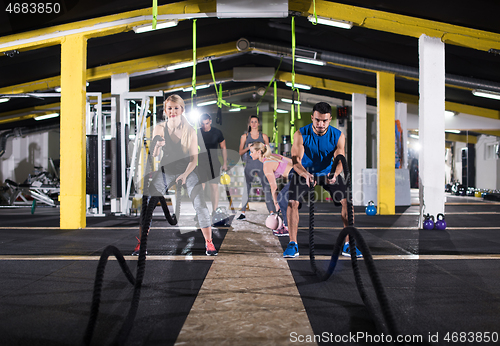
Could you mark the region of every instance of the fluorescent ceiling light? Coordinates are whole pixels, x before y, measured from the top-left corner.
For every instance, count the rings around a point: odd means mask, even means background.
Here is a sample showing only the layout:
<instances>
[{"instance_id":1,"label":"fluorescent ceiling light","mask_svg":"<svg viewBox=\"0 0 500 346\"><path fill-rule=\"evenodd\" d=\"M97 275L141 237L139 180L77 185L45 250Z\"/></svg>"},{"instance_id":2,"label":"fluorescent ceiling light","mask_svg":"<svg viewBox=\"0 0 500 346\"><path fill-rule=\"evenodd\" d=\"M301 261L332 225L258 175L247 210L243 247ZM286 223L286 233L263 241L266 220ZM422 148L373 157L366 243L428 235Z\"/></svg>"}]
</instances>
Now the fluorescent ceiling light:
<instances>
[{"instance_id":1,"label":"fluorescent ceiling light","mask_svg":"<svg viewBox=\"0 0 500 346\"><path fill-rule=\"evenodd\" d=\"M317 16L317 23L320 24L331 26L338 27L338 28L351 29L353 25L353 23L349 21L339 20L323 17ZM316 18L314 15L310 15L309 17L308 15L308 20L313 23L316 23Z\"/></svg>"},{"instance_id":2,"label":"fluorescent ceiling light","mask_svg":"<svg viewBox=\"0 0 500 346\"><path fill-rule=\"evenodd\" d=\"M292 101L291 99L281 98L281 100L282 102L292 104ZM296 100L294 101L293 102L295 104L299 104L300 106L301 102Z\"/></svg>"},{"instance_id":3,"label":"fluorescent ceiling light","mask_svg":"<svg viewBox=\"0 0 500 346\"><path fill-rule=\"evenodd\" d=\"M133 29L136 34L147 32L160 29L168 28L172 27L177 26L178 22L177 20L173 20L175 21L170 21L160 22L156 24L156 29L153 29L152 24L150 24L134 27Z\"/></svg>"},{"instance_id":4,"label":"fluorescent ceiling light","mask_svg":"<svg viewBox=\"0 0 500 346\"><path fill-rule=\"evenodd\" d=\"M500 100L500 93L484 90L477 89L472 91L472 94L476 96Z\"/></svg>"},{"instance_id":5,"label":"fluorescent ceiling light","mask_svg":"<svg viewBox=\"0 0 500 346\"><path fill-rule=\"evenodd\" d=\"M445 130L445 132L450 133L460 134L462 132L459 130Z\"/></svg>"},{"instance_id":6,"label":"fluorescent ceiling light","mask_svg":"<svg viewBox=\"0 0 500 346\"><path fill-rule=\"evenodd\" d=\"M10 99L11 98L5 97L1 97L0 99L0 103L8 102Z\"/></svg>"},{"instance_id":7,"label":"fluorescent ceiling light","mask_svg":"<svg viewBox=\"0 0 500 346\"><path fill-rule=\"evenodd\" d=\"M206 85L202 85L196 86L196 90L204 89L209 87L211 85L209 84L204 84ZM192 91L193 89L192 85L191 87L183 88L184 93L185 92Z\"/></svg>"},{"instance_id":8,"label":"fluorescent ceiling light","mask_svg":"<svg viewBox=\"0 0 500 346\"><path fill-rule=\"evenodd\" d=\"M229 112L237 112L241 111L241 108L233 108L229 109Z\"/></svg>"},{"instance_id":9,"label":"fluorescent ceiling light","mask_svg":"<svg viewBox=\"0 0 500 346\"><path fill-rule=\"evenodd\" d=\"M407 136L415 139L419 139L419 135L411 134L410 134Z\"/></svg>"},{"instance_id":10,"label":"fluorescent ceiling light","mask_svg":"<svg viewBox=\"0 0 500 346\"><path fill-rule=\"evenodd\" d=\"M451 111L445 110L445 116L455 116L457 113L453 111Z\"/></svg>"},{"instance_id":11,"label":"fluorescent ceiling light","mask_svg":"<svg viewBox=\"0 0 500 346\"><path fill-rule=\"evenodd\" d=\"M187 62L183 62L172 65L166 67L166 71L167 69L168 71L182 68L193 66L193 61L189 61Z\"/></svg>"},{"instance_id":12,"label":"fluorescent ceiling light","mask_svg":"<svg viewBox=\"0 0 500 346\"><path fill-rule=\"evenodd\" d=\"M288 113L288 111L287 110L277 109L276 108L276 112L279 113Z\"/></svg>"},{"instance_id":13,"label":"fluorescent ceiling light","mask_svg":"<svg viewBox=\"0 0 500 346\"><path fill-rule=\"evenodd\" d=\"M314 59L310 59L298 57L297 56L296 61L299 62L305 63L322 66L326 65L327 64L323 61Z\"/></svg>"},{"instance_id":14,"label":"fluorescent ceiling light","mask_svg":"<svg viewBox=\"0 0 500 346\"><path fill-rule=\"evenodd\" d=\"M309 90L311 89L311 86L306 85L297 83L295 83L294 86L295 87L300 89ZM292 83L290 82L285 82L286 86L291 87L292 87Z\"/></svg>"},{"instance_id":15,"label":"fluorescent ceiling light","mask_svg":"<svg viewBox=\"0 0 500 346\"><path fill-rule=\"evenodd\" d=\"M47 114L40 116L35 117L34 119L38 121L47 119L54 118L59 116L59 113L50 113L52 114Z\"/></svg>"},{"instance_id":16,"label":"fluorescent ceiling light","mask_svg":"<svg viewBox=\"0 0 500 346\"><path fill-rule=\"evenodd\" d=\"M198 103L197 104L198 107L204 107L202 106L212 105L217 103L217 100L213 100L209 101Z\"/></svg>"}]
</instances>

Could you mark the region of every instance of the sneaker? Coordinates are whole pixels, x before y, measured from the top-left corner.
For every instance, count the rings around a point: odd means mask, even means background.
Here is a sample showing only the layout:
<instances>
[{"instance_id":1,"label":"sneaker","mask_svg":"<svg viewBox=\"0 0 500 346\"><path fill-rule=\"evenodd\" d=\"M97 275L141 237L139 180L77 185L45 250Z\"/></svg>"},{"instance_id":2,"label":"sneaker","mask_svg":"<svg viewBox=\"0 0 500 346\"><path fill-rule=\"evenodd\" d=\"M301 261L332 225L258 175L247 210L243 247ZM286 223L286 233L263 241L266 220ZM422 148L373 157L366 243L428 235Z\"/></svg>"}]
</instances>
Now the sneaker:
<instances>
[{"instance_id":1,"label":"sneaker","mask_svg":"<svg viewBox=\"0 0 500 346\"><path fill-rule=\"evenodd\" d=\"M237 220L246 220L246 218L245 214L241 213L238 217Z\"/></svg>"},{"instance_id":2,"label":"sneaker","mask_svg":"<svg viewBox=\"0 0 500 346\"><path fill-rule=\"evenodd\" d=\"M217 256L218 253L212 241L207 241L206 244L206 255L211 256Z\"/></svg>"},{"instance_id":3,"label":"sneaker","mask_svg":"<svg viewBox=\"0 0 500 346\"><path fill-rule=\"evenodd\" d=\"M293 242L289 242L289 243L286 249L283 254L283 257L286 258L294 258L299 256L298 245L297 243Z\"/></svg>"},{"instance_id":4,"label":"sneaker","mask_svg":"<svg viewBox=\"0 0 500 346\"><path fill-rule=\"evenodd\" d=\"M133 253L131 254L134 256L138 256L140 251L140 246L141 242L139 238L137 237L135 238L138 240L138 244L136 246ZM147 256L147 252L146 250L146 254Z\"/></svg>"},{"instance_id":5,"label":"sneaker","mask_svg":"<svg viewBox=\"0 0 500 346\"><path fill-rule=\"evenodd\" d=\"M289 234L289 232L287 226L283 225L283 226L276 230L273 230L273 235L280 237L281 236L288 236Z\"/></svg>"},{"instance_id":6,"label":"sneaker","mask_svg":"<svg viewBox=\"0 0 500 346\"><path fill-rule=\"evenodd\" d=\"M351 257L349 244L350 243L346 242L343 247L342 254L344 256ZM356 253L356 257L358 258L362 258L363 256L361 252L359 251L357 247L355 247Z\"/></svg>"}]
</instances>

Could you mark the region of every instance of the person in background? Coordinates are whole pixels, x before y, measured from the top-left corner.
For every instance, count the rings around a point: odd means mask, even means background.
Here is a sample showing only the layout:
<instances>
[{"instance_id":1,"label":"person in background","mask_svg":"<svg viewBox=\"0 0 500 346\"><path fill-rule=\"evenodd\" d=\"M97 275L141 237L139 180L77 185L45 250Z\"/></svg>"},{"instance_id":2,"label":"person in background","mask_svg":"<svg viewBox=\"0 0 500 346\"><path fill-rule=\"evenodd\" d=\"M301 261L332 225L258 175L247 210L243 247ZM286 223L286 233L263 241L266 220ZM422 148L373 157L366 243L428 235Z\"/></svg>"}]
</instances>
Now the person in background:
<instances>
[{"instance_id":1,"label":"person in background","mask_svg":"<svg viewBox=\"0 0 500 346\"><path fill-rule=\"evenodd\" d=\"M206 113L201 115L200 120L201 136L207 152L200 152L198 159L198 173L199 179L205 189L207 185L210 187L210 194L212 205L212 212L215 212L218 206L219 198L218 194L219 182L218 178L220 175L221 166L218 155L218 150L220 146L223 160L222 170L227 172L227 152L226 143L222 131L212 126L212 119L210 115ZM201 147L203 143L199 143Z\"/></svg>"},{"instance_id":2,"label":"person in background","mask_svg":"<svg viewBox=\"0 0 500 346\"><path fill-rule=\"evenodd\" d=\"M244 176L245 174L246 190L243 195L242 202L241 213L237 219L240 220L245 220L246 216L245 214L251 188L251 184L254 179L254 174L258 175L264 191L267 209L271 212L275 212L274 205L270 196L269 185L263 173L263 165L261 161L252 159L249 154L250 149L249 145L254 142L260 142L266 145L269 145L269 139L267 135L262 133L259 129L260 122L258 116L254 115L251 115L248 120L248 128L246 133L241 136L240 140L239 153L245 163Z\"/></svg>"}]
</instances>

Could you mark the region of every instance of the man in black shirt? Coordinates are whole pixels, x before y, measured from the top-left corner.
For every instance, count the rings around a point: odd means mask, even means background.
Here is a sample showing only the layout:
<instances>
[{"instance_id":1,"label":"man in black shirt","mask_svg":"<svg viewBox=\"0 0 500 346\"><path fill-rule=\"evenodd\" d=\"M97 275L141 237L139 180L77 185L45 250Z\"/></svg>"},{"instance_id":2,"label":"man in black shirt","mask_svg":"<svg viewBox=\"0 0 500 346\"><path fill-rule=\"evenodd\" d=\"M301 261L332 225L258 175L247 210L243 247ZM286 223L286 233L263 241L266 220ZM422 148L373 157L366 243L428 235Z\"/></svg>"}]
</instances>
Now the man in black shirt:
<instances>
[{"instance_id":1,"label":"man in black shirt","mask_svg":"<svg viewBox=\"0 0 500 346\"><path fill-rule=\"evenodd\" d=\"M203 113L200 118L201 135L206 149L205 153L202 148L198 158L198 173L200 181L203 183L204 190L207 182L210 187L210 192L213 212L218 208L218 184L221 166L219 159L218 150L220 146L223 160L222 170L227 171L227 152L226 143L223 134L219 129L212 127L212 120L210 115L206 113Z\"/></svg>"}]
</instances>

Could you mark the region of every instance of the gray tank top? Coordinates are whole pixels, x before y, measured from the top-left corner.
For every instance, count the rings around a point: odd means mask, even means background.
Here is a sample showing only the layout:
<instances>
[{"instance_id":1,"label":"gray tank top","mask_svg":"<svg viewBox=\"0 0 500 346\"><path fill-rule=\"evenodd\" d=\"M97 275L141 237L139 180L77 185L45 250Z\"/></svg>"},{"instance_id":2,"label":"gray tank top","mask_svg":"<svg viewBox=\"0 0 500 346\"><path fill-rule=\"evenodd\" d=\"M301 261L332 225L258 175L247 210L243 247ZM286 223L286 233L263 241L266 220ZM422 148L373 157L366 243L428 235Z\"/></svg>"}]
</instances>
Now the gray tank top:
<instances>
[{"instance_id":1,"label":"gray tank top","mask_svg":"<svg viewBox=\"0 0 500 346\"><path fill-rule=\"evenodd\" d=\"M249 132L248 134L247 132L247 137L246 139L244 148L248 148L251 143L256 142L260 142L264 144L265 142L263 138L262 132L259 132L259 135L257 139L253 139ZM243 160L244 162L249 163L250 161L254 161L251 157L249 153L251 152L247 151L243 156Z\"/></svg>"}]
</instances>

